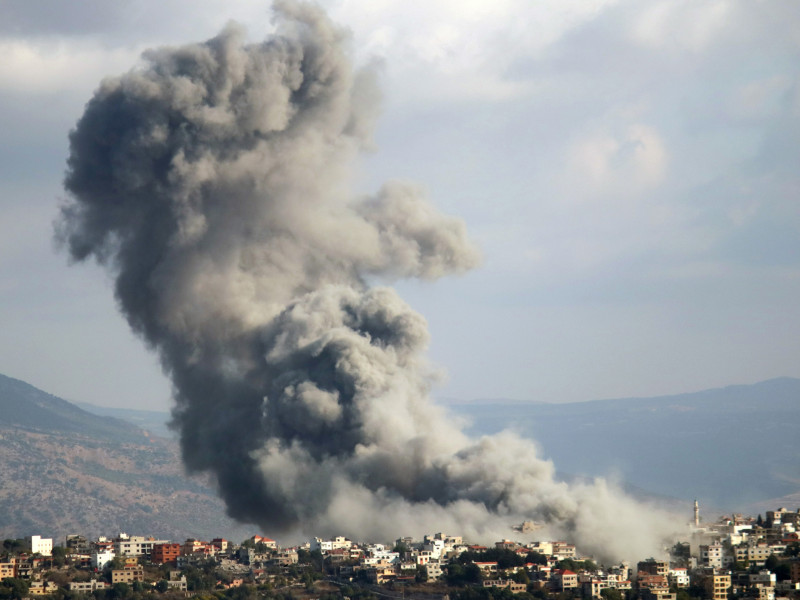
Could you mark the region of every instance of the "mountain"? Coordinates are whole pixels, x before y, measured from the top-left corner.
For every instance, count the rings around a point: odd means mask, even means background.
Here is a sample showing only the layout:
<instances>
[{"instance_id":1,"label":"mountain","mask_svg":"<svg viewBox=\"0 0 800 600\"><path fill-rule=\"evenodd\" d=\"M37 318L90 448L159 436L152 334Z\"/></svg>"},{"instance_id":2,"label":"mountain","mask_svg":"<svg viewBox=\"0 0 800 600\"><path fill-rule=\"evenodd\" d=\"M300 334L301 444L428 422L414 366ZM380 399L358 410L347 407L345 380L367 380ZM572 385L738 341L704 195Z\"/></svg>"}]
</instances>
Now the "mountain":
<instances>
[{"instance_id":1,"label":"mountain","mask_svg":"<svg viewBox=\"0 0 800 600\"><path fill-rule=\"evenodd\" d=\"M609 476L653 493L690 500L697 498L702 504L718 506L727 510L742 509L774 499L795 497L800 487L800 379L780 378L750 385L738 385L692 393L651 398L628 398L561 404L475 401L449 404L450 411L470 419L469 433L483 436L508 428L535 440L541 449L541 455L552 460L560 471L583 476Z\"/></svg>"},{"instance_id":2,"label":"mountain","mask_svg":"<svg viewBox=\"0 0 800 600\"><path fill-rule=\"evenodd\" d=\"M252 535L256 528L235 523L225 515L225 509L210 480L200 477L187 477L183 471L176 441L161 438L123 420L92 414L62 399L46 393L26 383L0 375L0 538L41 534L58 539L70 533L81 533L92 536L116 534L121 531L181 541L189 537L205 539L221 536L238 541Z\"/></svg>"},{"instance_id":3,"label":"mountain","mask_svg":"<svg viewBox=\"0 0 800 600\"><path fill-rule=\"evenodd\" d=\"M0 375L0 426L9 427L20 427L34 431L66 434L87 435L97 438L130 442L141 441L145 434L141 429L132 427L127 423L116 418L98 416L87 412L67 401L42 391L23 381Z\"/></svg>"},{"instance_id":4,"label":"mountain","mask_svg":"<svg viewBox=\"0 0 800 600\"><path fill-rule=\"evenodd\" d=\"M176 433L169 428L168 424L171 417L168 412L162 411L105 407L83 402L74 402L75 405L86 411L95 415L110 417L127 422L143 430L159 437L170 438L176 437Z\"/></svg>"}]
</instances>

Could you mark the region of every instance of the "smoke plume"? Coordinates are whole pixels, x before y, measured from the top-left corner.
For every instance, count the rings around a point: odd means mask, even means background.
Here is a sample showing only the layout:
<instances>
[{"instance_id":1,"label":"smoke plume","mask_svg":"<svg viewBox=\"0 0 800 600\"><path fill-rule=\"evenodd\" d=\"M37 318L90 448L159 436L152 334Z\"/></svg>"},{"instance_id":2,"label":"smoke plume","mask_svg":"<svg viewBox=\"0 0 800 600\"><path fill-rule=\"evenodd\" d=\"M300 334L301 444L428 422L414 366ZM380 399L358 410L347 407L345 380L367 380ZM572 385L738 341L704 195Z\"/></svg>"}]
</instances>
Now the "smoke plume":
<instances>
[{"instance_id":1,"label":"smoke plume","mask_svg":"<svg viewBox=\"0 0 800 600\"><path fill-rule=\"evenodd\" d=\"M102 82L71 135L65 187L71 197L59 221L59 234L76 261L94 257L116 275L116 298L131 327L156 351L175 388L174 423L180 434L183 458L189 471L213 473L231 516L271 532L345 533L363 539L447 529L472 537L507 536L509 524L531 518L605 556L654 551L666 530L649 512L602 482L570 486L554 479L552 463L537 458L535 446L509 433L471 441L429 397L431 371L423 357L428 340L427 323L384 284L399 277L432 279L472 269L480 259L460 220L438 213L415 186L391 181L370 198L353 198L349 184L352 162L368 144L379 101L372 70L352 68L346 34L311 5L280 2L275 7L277 33L261 44L244 44L242 31L232 24L206 43L147 51L142 67Z\"/></svg>"}]
</instances>

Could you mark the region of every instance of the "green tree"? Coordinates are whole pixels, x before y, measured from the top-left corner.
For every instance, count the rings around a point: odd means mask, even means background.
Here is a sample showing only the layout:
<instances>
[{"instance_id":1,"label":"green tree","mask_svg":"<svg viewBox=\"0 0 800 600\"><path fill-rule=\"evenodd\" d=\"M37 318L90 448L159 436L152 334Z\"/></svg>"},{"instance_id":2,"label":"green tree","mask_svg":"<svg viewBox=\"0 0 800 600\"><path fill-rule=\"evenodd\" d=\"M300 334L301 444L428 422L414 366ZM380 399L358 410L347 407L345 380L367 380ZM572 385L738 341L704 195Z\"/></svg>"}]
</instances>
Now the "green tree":
<instances>
[{"instance_id":1,"label":"green tree","mask_svg":"<svg viewBox=\"0 0 800 600\"><path fill-rule=\"evenodd\" d=\"M600 593L604 600L623 600L623 597L621 591L615 588L606 588L602 589Z\"/></svg>"},{"instance_id":2,"label":"green tree","mask_svg":"<svg viewBox=\"0 0 800 600\"><path fill-rule=\"evenodd\" d=\"M542 565L546 565L548 561L546 555L540 553L535 551L531 551L526 555L525 560L528 563L530 563Z\"/></svg>"},{"instance_id":3,"label":"green tree","mask_svg":"<svg viewBox=\"0 0 800 600\"><path fill-rule=\"evenodd\" d=\"M17 578L4 578L0 584L0 599L20 600L26 597L29 589L29 585L27 581Z\"/></svg>"},{"instance_id":4,"label":"green tree","mask_svg":"<svg viewBox=\"0 0 800 600\"><path fill-rule=\"evenodd\" d=\"M155 585L155 589L160 593L164 593L165 592L169 589L169 585L167 581L163 579L158 581Z\"/></svg>"},{"instance_id":5,"label":"green tree","mask_svg":"<svg viewBox=\"0 0 800 600\"><path fill-rule=\"evenodd\" d=\"M530 583L530 578L526 569L523 568L518 570L512 574L511 578L514 582L524 584L526 585Z\"/></svg>"},{"instance_id":6,"label":"green tree","mask_svg":"<svg viewBox=\"0 0 800 600\"><path fill-rule=\"evenodd\" d=\"M116 599L122 599L126 598L130 596L130 588L128 584L123 582L119 582L114 584L109 591L109 597Z\"/></svg>"},{"instance_id":7,"label":"green tree","mask_svg":"<svg viewBox=\"0 0 800 600\"><path fill-rule=\"evenodd\" d=\"M428 577L427 570L424 565L417 565L415 575L415 581L418 583L423 583L428 581Z\"/></svg>"},{"instance_id":8,"label":"green tree","mask_svg":"<svg viewBox=\"0 0 800 600\"><path fill-rule=\"evenodd\" d=\"M57 567L63 567L66 563L66 559L68 552L66 548L60 546L56 546L52 548L51 554L52 564Z\"/></svg>"},{"instance_id":9,"label":"green tree","mask_svg":"<svg viewBox=\"0 0 800 600\"><path fill-rule=\"evenodd\" d=\"M779 559L775 554L771 554L765 561L764 568L772 572L775 572L775 570L779 564Z\"/></svg>"},{"instance_id":10,"label":"green tree","mask_svg":"<svg viewBox=\"0 0 800 600\"><path fill-rule=\"evenodd\" d=\"M26 550L26 542L22 539L12 539L10 538L3 541L3 546L6 551L10 554L18 554Z\"/></svg>"}]
</instances>

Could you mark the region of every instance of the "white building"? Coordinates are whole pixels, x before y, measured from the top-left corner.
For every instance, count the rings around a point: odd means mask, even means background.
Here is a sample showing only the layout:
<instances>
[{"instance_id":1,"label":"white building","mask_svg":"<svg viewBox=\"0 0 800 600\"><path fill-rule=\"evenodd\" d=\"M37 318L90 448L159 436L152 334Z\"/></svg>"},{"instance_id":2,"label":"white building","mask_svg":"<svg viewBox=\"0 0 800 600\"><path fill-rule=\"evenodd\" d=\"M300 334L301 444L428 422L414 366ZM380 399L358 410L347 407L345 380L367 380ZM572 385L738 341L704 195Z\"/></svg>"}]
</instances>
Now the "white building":
<instances>
[{"instance_id":1,"label":"white building","mask_svg":"<svg viewBox=\"0 0 800 600\"><path fill-rule=\"evenodd\" d=\"M34 535L26 538L30 545L32 555L37 553L43 556L52 556L53 541L52 538L43 538L37 535Z\"/></svg>"},{"instance_id":2,"label":"white building","mask_svg":"<svg viewBox=\"0 0 800 600\"><path fill-rule=\"evenodd\" d=\"M115 552L110 550L107 550L99 552L93 553L91 556L91 563L92 567L99 570L104 568L107 564L113 560L115 556Z\"/></svg>"},{"instance_id":3,"label":"white building","mask_svg":"<svg viewBox=\"0 0 800 600\"><path fill-rule=\"evenodd\" d=\"M687 568L683 567L670 568L668 572L668 580L670 584L679 587L688 587L690 584L690 577Z\"/></svg>"},{"instance_id":4,"label":"white building","mask_svg":"<svg viewBox=\"0 0 800 600\"><path fill-rule=\"evenodd\" d=\"M329 552L336 549L345 549L349 550L352 546L352 542L348 539L342 536L338 536L330 540L323 540L320 538L315 538L310 542L309 547L311 551L316 550L323 552Z\"/></svg>"},{"instance_id":5,"label":"white building","mask_svg":"<svg viewBox=\"0 0 800 600\"><path fill-rule=\"evenodd\" d=\"M121 534L118 538L114 540L114 545L115 553L120 556L150 556L154 545L157 544L167 544L170 540L157 540L153 538L146 538L142 536L129 536L126 534Z\"/></svg>"},{"instance_id":6,"label":"white building","mask_svg":"<svg viewBox=\"0 0 800 600\"><path fill-rule=\"evenodd\" d=\"M93 579L87 582L78 582L74 581L69 583L69 590L72 591L82 593L90 593L96 590L102 590L111 587L108 583Z\"/></svg>"}]
</instances>

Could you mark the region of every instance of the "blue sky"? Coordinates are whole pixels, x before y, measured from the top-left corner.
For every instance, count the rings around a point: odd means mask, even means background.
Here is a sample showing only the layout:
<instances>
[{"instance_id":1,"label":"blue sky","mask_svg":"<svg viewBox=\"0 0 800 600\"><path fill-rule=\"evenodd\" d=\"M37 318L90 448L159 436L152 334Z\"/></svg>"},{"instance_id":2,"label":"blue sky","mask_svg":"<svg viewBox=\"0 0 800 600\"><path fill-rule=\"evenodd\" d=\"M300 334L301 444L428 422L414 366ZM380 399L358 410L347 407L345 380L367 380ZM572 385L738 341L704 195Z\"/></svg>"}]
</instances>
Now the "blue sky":
<instances>
[{"instance_id":1,"label":"blue sky","mask_svg":"<svg viewBox=\"0 0 800 600\"><path fill-rule=\"evenodd\" d=\"M322 1L334 19L352 30L355 61L379 61L384 101L373 152L363 157L354 174L353 193L372 192L386 179L407 179L421 184L438 208L463 218L483 254L483 265L467 275L432 282L400 282L401 294L428 319L432 335L430 357L447 375L434 395L444 398L513 398L554 402L675 393L800 373L800 77L800 4L774 1L458 1L433 0L413 6L398 0L360 1ZM67 398L114 406L167 409L171 390L153 355L132 335L115 308L109 275L94 265L71 265L52 243L52 224L62 200L68 134L101 78L133 68L145 48L208 39L232 19L245 25L253 42L271 31L269 3L232 1L32 2L12 0L0 3L0 277L0 371Z\"/></svg>"}]
</instances>

